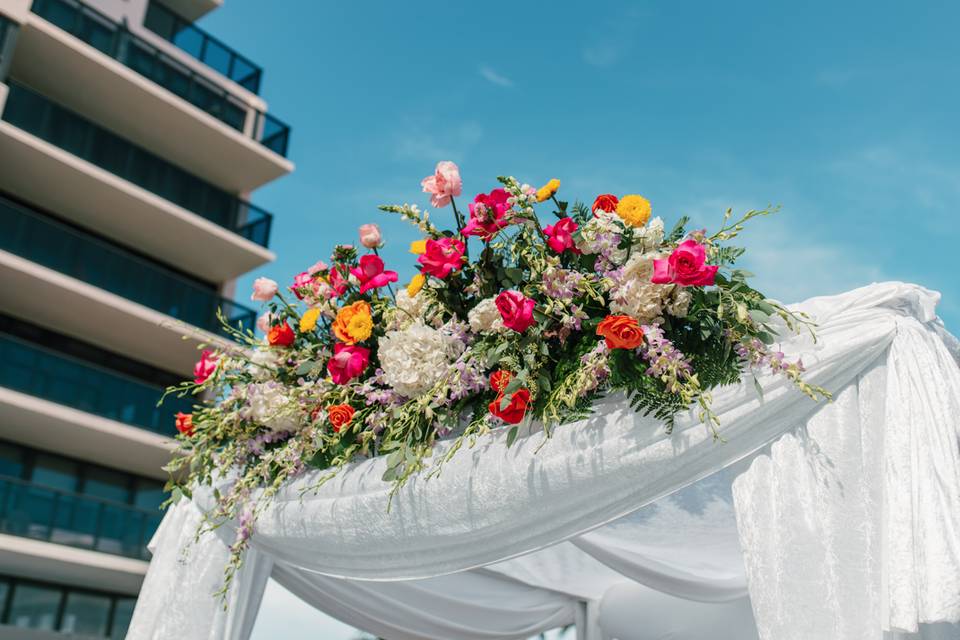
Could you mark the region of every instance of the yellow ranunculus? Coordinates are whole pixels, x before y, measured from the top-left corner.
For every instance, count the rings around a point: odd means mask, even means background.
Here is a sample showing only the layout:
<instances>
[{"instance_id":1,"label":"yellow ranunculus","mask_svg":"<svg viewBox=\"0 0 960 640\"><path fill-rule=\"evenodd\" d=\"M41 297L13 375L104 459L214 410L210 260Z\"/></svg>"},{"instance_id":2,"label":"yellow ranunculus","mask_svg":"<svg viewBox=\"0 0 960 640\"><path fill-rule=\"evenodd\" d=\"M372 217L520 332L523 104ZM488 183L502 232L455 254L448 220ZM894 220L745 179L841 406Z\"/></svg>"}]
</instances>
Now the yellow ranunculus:
<instances>
[{"instance_id":1,"label":"yellow ranunculus","mask_svg":"<svg viewBox=\"0 0 960 640\"><path fill-rule=\"evenodd\" d=\"M410 253L417 255L425 254L426 250L426 239L415 241L410 244Z\"/></svg>"},{"instance_id":2,"label":"yellow ranunculus","mask_svg":"<svg viewBox=\"0 0 960 640\"><path fill-rule=\"evenodd\" d=\"M361 300L340 309L337 314L332 326L335 336L344 343L350 345L367 340L372 334L373 325L370 305L366 302Z\"/></svg>"},{"instance_id":3,"label":"yellow ranunculus","mask_svg":"<svg viewBox=\"0 0 960 640\"><path fill-rule=\"evenodd\" d=\"M634 227L640 227L646 224L651 215L652 209L651 204L647 199L639 195L634 194L627 195L620 199L617 205L616 210L617 215L626 223Z\"/></svg>"},{"instance_id":4,"label":"yellow ranunculus","mask_svg":"<svg viewBox=\"0 0 960 640\"><path fill-rule=\"evenodd\" d=\"M317 324L320 313L320 310L314 308L306 311L300 318L299 327L301 333L306 333L314 330Z\"/></svg>"},{"instance_id":5,"label":"yellow ranunculus","mask_svg":"<svg viewBox=\"0 0 960 640\"><path fill-rule=\"evenodd\" d=\"M560 187L561 183L559 179L554 178L549 180L547 184L538 189L536 193L537 201L540 202L547 200L556 194Z\"/></svg>"},{"instance_id":6,"label":"yellow ranunculus","mask_svg":"<svg viewBox=\"0 0 960 640\"><path fill-rule=\"evenodd\" d=\"M407 287L407 295L412 298L417 295L425 284L426 278L423 274L419 273L414 275Z\"/></svg>"}]
</instances>

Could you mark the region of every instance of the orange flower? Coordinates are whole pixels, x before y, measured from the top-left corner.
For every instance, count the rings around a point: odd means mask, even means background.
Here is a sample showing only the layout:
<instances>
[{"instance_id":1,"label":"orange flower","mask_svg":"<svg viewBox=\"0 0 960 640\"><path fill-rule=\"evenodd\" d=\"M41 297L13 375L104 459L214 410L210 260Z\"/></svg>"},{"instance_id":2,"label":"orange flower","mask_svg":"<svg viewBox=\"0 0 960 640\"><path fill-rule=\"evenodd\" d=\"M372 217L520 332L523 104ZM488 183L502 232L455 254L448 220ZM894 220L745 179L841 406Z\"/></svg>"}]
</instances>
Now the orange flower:
<instances>
[{"instance_id":1,"label":"orange flower","mask_svg":"<svg viewBox=\"0 0 960 640\"><path fill-rule=\"evenodd\" d=\"M291 345L295 339L295 335L292 328L285 322L279 325L275 325L271 327L267 335L268 343L272 346L281 346L286 347Z\"/></svg>"},{"instance_id":2,"label":"orange flower","mask_svg":"<svg viewBox=\"0 0 960 640\"><path fill-rule=\"evenodd\" d=\"M185 436L189 437L193 435L194 430L194 426L192 422L192 414L179 412L175 415L175 426L178 431Z\"/></svg>"},{"instance_id":3,"label":"orange flower","mask_svg":"<svg viewBox=\"0 0 960 640\"><path fill-rule=\"evenodd\" d=\"M373 325L370 305L366 302L361 300L340 309L332 326L335 336L345 344L352 345L367 340L372 334Z\"/></svg>"},{"instance_id":4,"label":"orange flower","mask_svg":"<svg viewBox=\"0 0 960 640\"><path fill-rule=\"evenodd\" d=\"M333 427L334 432L339 433L343 427L349 426L355 413L355 409L351 406L347 404L341 404L339 405L333 405L327 408L328 418Z\"/></svg>"},{"instance_id":5,"label":"orange flower","mask_svg":"<svg viewBox=\"0 0 960 640\"><path fill-rule=\"evenodd\" d=\"M605 338L608 349L635 349L642 344L644 333L637 320L629 316L623 315L609 315L597 325L596 334Z\"/></svg>"}]
</instances>

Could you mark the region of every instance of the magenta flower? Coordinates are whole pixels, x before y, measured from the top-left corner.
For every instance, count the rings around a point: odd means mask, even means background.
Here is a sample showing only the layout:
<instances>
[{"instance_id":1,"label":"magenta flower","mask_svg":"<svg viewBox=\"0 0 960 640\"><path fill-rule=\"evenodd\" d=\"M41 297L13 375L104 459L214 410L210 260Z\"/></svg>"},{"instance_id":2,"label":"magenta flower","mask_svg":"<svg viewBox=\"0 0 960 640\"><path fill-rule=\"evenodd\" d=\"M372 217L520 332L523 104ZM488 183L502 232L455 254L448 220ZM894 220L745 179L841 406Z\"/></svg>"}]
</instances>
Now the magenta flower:
<instances>
[{"instance_id":1,"label":"magenta flower","mask_svg":"<svg viewBox=\"0 0 960 640\"><path fill-rule=\"evenodd\" d=\"M543 230L548 237L547 243L555 252L560 253L568 249L576 253L581 253L575 246L572 235L578 230L578 224L571 218L567 217L563 218L553 225L546 226Z\"/></svg>"},{"instance_id":2,"label":"magenta flower","mask_svg":"<svg viewBox=\"0 0 960 640\"><path fill-rule=\"evenodd\" d=\"M444 279L461 268L465 249L464 243L454 238L445 237L437 240L429 239L425 241L425 252L419 256L417 260L422 266L422 272L440 279Z\"/></svg>"},{"instance_id":3,"label":"magenta flower","mask_svg":"<svg viewBox=\"0 0 960 640\"><path fill-rule=\"evenodd\" d=\"M506 215L510 208L508 201L509 195L503 188L493 189L489 194L478 194L469 205L470 218L463 230L463 234L469 236L478 236L485 241L489 241L501 229L511 224Z\"/></svg>"},{"instance_id":4,"label":"magenta flower","mask_svg":"<svg viewBox=\"0 0 960 640\"><path fill-rule=\"evenodd\" d=\"M197 384L202 384L213 374L217 367L217 360L214 356L214 352L210 350L203 350L199 361L195 364L194 371L194 382Z\"/></svg>"},{"instance_id":5,"label":"magenta flower","mask_svg":"<svg viewBox=\"0 0 960 640\"><path fill-rule=\"evenodd\" d=\"M361 375L368 366L370 354L369 349L355 345L348 345L341 343L337 343L334 348L334 354L327 364L327 369L334 383L341 385L347 384L351 380Z\"/></svg>"},{"instance_id":6,"label":"magenta flower","mask_svg":"<svg viewBox=\"0 0 960 640\"><path fill-rule=\"evenodd\" d=\"M654 272L650 281L659 284L677 284L683 286L712 286L715 282L715 276L719 266L705 265L706 257L706 251L703 245L694 240L690 239L679 244L667 259L654 259Z\"/></svg>"},{"instance_id":7,"label":"magenta flower","mask_svg":"<svg viewBox=\"0 0 960 640\"><path fill-rule=\"evenodd\" d=\"M450 203L452 197L462 195L462 182L457 165L450 161L441 161L436 165L435 174L422 179L421 185L424 193L431 193L431 207L443 207Z\"/></svg>"},{"instance_id":8,"label":"magenta flower","mask_svg":"<svg viewBox=\"0 0 960 640\"><path fill-rule=\"evenodd\" d=\"M341 270L345 269L344 265L335 265L335 267L329 271L328 280L332 293L330 297L333 298L343 295L347 288L348 284Z\"/></svg>"},{"instance_id":9,"label":"magenta flower","mask_svg":"<svg viewBox=\"0 0 960 640\"><path fill-rule=\"evenodd\" d=\"M304 291L303 291L311 286L313 282L313 275L307 270L296 275L290 289L298 299L303 299Z\"/></svg>"},{"instance_id":10,"label":"magenta flower","mask_svg":"<svg viewBox=\"0 0 960 640\"><path fill-rule=\"evenodd\" d=\"M355 276L360 282L360 294L365 293L371 289L383 287L389 283L398 281L398 276L395 271L384 271L384 262L380 257L374 254L367 254L360 258L358 267L355 267L350 270L351 275Z\"/></svg>"},{"instance_id":11,"label":"magenta flower","mask_svg":"<svg viewBox=\"0 0 960 640\"><path fill-rule=\"evenodd\" d=\"M502 317L504 325L510 329L522 333L536 322L533 317L535 301L514 290L507 290L500 293L495 300L495 304Z\"/></svg>"}]
</instances>

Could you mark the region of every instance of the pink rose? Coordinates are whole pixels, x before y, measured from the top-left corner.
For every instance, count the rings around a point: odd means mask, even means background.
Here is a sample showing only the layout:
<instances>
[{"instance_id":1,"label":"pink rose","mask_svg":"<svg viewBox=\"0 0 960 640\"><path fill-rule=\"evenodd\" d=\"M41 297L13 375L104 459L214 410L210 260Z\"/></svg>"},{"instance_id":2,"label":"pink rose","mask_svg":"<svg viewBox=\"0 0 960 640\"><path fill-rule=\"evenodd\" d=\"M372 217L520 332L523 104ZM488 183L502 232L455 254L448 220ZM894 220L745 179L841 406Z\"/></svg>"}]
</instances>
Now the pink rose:
<instances>
[{"instance_id":1,"label":"pink rose","mask_svg":"<svg viewBox=\"0 0 960 640\"><path fill-rule=\"evenodd\" d=\"M256 323L257 328L264 334L268 333L270 329L274 319L271 313L267 312L259 316Z\"/></svg>"},{"instance_id":2,"label":"pink rose","mask_svg":"<svg viewBox=\"0 0 960 640\"><path fill-rule=\"evenodd\" d=\"M431 207L443 207L450 203L452 197L462 195L462 182L457 165L450 161L440 161L436 166L434 175L424 178L421 183L424 193L431 193Z\"/></svg>"},{"instance_id":3,"label":"pink rose","mask_svg":"<svg viewBox=\"0 0 960 640\"><path fill-rule=\"evenodd\" d=\"M709 286L715 284L715 276L719 266L705 265L706 251L703 245L693 240L686 240L678 245L667 259L654 259L654 272L650 282L661 284L673 283L683 286Z\"/></svg>"},{"instance_id":4,"label":"pink rose","mask_svg":"<svg viewBox=\"0 0 960 640\"><path fill-rule=\"evenodd\" d=\"M202 384L213 374L217 367L217 360L214 356L214 352L209 350L203 350L199 361L195 364L194 371L194 382L197 384Z\"/></svg>"},{"instance_id":5,"label":"pink rose","mask_svg":"<svg viewBox=\"0 0 960 640\"><path fill-rule=\"evenodd\" d=\"M271 300L276 294L278 290L278 283L272 279L261 277L255 280L253 284L253 291L251 295L251 300L265 302Z\"/></svg>"},{"instance_id":6,"label":"pink rose","mask_svg":"<svg viewBox=\"0 0 960 640\"><path fill-rule=\"evenodd\" d=\"M535 304L534 300L526 297L520 292L513 290L507 290L500 293L495 300L495 304L501 315L505 326L521 334L534 323L533 312Z\"/></svg>"},{"instance_id":7,"label":"pink rose","mask_svg":"<svg viewBox=\"0 0 960 640\"><path fill-rule=\"evenodd\" d=\"M510 208L508 201L509 195L503 188L493 189L489 194L478 194L469 205L470 218L463 230L464 235L480 236L484 241L489 241L501 229L511 224L506 215Z\"/></svg>"},{"instance_id":8,"label":"pink rose","mask_svg":"<svg viewBox=\"0 0 960 640\"><path fill-rule=\"evenodd\" d=\"M315 277L311 274L307 270L296 275L290 289L298 299L303 299L304 292L303 290L308 289L312 284Z\"/></svg>"},{"instance_id":9,"label":"pink rose","mask_svg":"<svg viewBox=\"0 0 960 640\"><path fill-rule=\"evenodd\" d=\"M365 247L371 249L378 248L381 244L381 233L379 228L376 224L368 223L369 224L364 224L359 227L359 236L361 244Z\"/></svg>"},{"instance_id":10,"label":"pink rose","mask_svg":"<svg viewBox=\"0 0 960 640\"><path fill-rule=\"evenodd\" d=\"M366 293L369 289L384 287L389 283L398 281L398 276L395 271L384 271L384 262L380 257L374 254L368 254L361 257L359 261L359 266L351 269L350 273L357 278L360 283L360 293Z\"/></svg>"},{"instance_id":11,"label":"pink rose","mask_svg":"<svg viewBox=\"0 0 960 640\"><path fill-rule=\"evenodd\" d=\"M548 236L547 244L557 253L562 253L569 248L575 253L581 253L575 246L572 235L578 230L578 225L571 217L561 218L555 225L549 225L543 229L544 234Z\"/></svg>"},{"instance_id":12,"label":"pink rose","mask_svg":"<svg viewBox=\"0 0 960 640\"><path fill-rule=\"evenodd\" d=\"M360 346L337 343L334 348L334 354L327 364L327 369L334 383L342 385L361 375L367 367L369 362L370 350Z\"/></svg>"},{"instance_id":13,"label":"pink rose","mask_svg":"<svg viewBox=\"0 0 960 640\"><path fill-rule=\"evenodd\" d=\"M344 265L337 265L329 272L328 279L331 291L330 298L335 298L344 294L348 287L348 283L340 269L345 269Z\"/></svg>"},{"instance_id":14,"label":"pink rose","mask_svg":"<svg viewBox=\"0 0 960 640\"><path fill-rule=\"evenodd\" d=\"M417 262L421 264L423 273L442 279L457 271L462 267L465 248L464 243L454 238L445 237L438 240L429 239L425 241L425 252L418 257Z\"/></svg>"}]
</instances>

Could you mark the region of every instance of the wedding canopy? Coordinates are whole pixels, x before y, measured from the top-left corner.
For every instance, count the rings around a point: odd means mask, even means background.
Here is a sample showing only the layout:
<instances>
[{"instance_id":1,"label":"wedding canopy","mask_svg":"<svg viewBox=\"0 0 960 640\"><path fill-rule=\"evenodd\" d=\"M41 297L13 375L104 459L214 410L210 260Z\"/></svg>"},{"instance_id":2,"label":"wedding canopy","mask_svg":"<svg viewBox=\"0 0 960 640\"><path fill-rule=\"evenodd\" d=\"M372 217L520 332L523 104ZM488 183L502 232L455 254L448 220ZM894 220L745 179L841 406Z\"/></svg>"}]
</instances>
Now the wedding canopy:
<instances>
[{"instance_id":1,"label":"wedding canopy","mask_svg":"<svg viewBox=\"0 0 960 640\"><path fill-rule=\"evenodd\" d=\"M575 621L579 638L850 639L960 638L960 347L934 315L939 295L915 285L888 282L796 305L819 322L816 343L806 334L784 340L782 351L803 357L808 381L834 391L833 403L814 403L781 377L759 378L762 394L749 383L714 391L714 407L722 421L720 442L693 415L681 417L670 435L657 421L632 413L622 396L607 397L588 420L557 428L547 442L535 431L507 448L505 430L457 453L436 478L416 477L396 494L388 511L390 484L382 481L383 459L358 461L316 492L301 492L316 479L309 473L283 489L257 521L251 550L230 588L226 607L216 598L235 533L230 523L194 541L203 510L214 504L209 487L169 510L151 545L154 555L127 638L244 639L250 635L267 579L271 576L303 600L347 623L392 640L522 638Z\"/></svg>"}]
</instances>

